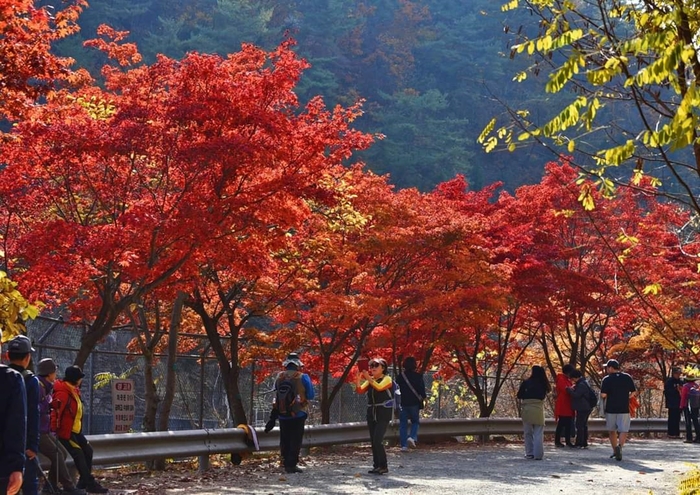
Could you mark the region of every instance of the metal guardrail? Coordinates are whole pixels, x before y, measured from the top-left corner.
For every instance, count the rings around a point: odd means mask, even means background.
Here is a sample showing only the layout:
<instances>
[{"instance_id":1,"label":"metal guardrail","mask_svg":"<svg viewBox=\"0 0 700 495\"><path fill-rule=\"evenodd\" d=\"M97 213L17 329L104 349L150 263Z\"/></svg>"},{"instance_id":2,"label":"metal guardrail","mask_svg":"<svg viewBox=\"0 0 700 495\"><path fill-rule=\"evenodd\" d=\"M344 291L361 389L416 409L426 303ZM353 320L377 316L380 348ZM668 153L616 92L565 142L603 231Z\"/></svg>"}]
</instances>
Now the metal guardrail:
<instances>
[{"instance_id":1,"label":"metal guardrail","mask_svg":"<svg viewBox=\"0 0 700 495\"><path fill-rule=\"evenodd\" d=\"M255 450L246 440L245 431L238 429L193 430L120 434L93 435L87 436L94 449L93 464L107 465L151 460L155 458L171 458L204 457L214 454L251 452ZM506 418L471 418L467 419L421 419L420 437L428 438L492 435L518 435L522 433L522 423L520 419ZM312 425L306 427L303 445L306 448L342 444L362 443L369 441L366 423L345 423L329 425ZM667 420L656 418L631 420L631 433L662 433L667 431ZM268 433L256 429L260 450L267 451L279 449L279 429L275 429ZM589 433L606 433L605 420L592 418L589 422ZM385 437L390 440L398 440L398 422L393 422ZM554 433L556 424L553 420L547 420L544 433Z\"/></svg>"}]
</instances>

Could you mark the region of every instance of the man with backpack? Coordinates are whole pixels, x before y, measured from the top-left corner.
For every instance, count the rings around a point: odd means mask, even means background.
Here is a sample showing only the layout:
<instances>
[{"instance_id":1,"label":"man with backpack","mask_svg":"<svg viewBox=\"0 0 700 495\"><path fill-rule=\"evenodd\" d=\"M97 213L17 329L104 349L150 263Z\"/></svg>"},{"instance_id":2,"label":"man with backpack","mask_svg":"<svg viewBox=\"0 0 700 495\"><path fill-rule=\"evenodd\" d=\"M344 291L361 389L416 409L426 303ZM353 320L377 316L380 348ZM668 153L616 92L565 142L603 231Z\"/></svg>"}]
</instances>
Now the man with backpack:
<instances>
[{"instance_id":1,"label":"man with backpack","mask_svg":"<svg viewBox=\"0 0 700 495\"><path fill-rule=\"evenodd\" d=\"M680 406L684 414L686 433L686 438L685 443L700 443L700 423L698 418L698 414L700 410L700 389L696 382L697 378L686 377L684 381L685 382L681 390ZM695 436L693 439L693 428L695 431Z\"/></svg>"},{"instance_id":2,"label":"man with backpack","mask_svg":"<svg viewBox=\"0 0 700 495\"><path fill-rule=\"evenodd\" d=\"M275 392L274 409L273 415L278 416L280 428L280 451L285 471L289 473L299 473L304 472L297 465L302 444L305 424L308 415L307 411L308 401L314 398L314 390L309 376L299 370L304 366L297 353L290 353L283 362L284 371L280 372L277 376L274 387Z\"/></svg>"},{"instance_id":3,"label":"man with backpack","mask_svg":"<svg viewBox=\"0 0 700 495\"><path fill-rule=\"evenodd\" d=\"M20 334L8 342L7 348L10 367L23 375L26 393L26 456L22 489L23 495L38 495L38 465L36 457L39 451L39 382L35 375L28 369L34 349L29 338Z\"/></svg>"}]
</instances>

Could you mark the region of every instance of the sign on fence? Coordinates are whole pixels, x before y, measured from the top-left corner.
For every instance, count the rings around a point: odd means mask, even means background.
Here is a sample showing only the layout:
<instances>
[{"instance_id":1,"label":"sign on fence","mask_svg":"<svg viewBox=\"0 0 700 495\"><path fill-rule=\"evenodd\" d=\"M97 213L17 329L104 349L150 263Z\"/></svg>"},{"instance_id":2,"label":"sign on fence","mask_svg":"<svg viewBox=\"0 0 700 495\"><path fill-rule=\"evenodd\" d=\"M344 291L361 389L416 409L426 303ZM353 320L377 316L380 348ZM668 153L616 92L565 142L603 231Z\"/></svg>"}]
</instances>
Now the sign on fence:
<instances>
[{"instance_id":1,"label":"sign on fence","mask_svg":"<svg viewBox=\"0 0 700 495\"><path fill-rule=\"evenodd\" d=\"M114 379L111 381L112 387L113 423L114 426L113 433L128 433L131 429L132 424L135 416L135 405L134 382L130 379Z\"/></svg>"}]
</instances>

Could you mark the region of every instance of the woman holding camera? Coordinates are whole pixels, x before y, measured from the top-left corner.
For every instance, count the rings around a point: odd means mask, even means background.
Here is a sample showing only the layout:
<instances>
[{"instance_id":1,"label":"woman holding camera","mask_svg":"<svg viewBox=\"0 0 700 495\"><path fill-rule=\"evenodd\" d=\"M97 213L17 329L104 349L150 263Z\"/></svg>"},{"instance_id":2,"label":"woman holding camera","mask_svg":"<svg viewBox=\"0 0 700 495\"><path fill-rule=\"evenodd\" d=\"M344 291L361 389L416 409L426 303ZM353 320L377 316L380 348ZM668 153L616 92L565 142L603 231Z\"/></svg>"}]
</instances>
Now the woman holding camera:
<instances>
[{"instance_id":1,"label":"woman holding camera","mask_svg":"<svg viewBox=\"0 0 700 495\"><path fill-rule=\"evenodd\" d=\"M367 393L368 398L367 411L367 422L369 430L373 457L373 468L368 473L381 475L388 473L387 458L383 442L389 424L392 418L394 401L393 392L393 383L391 377L386 373L388 366L386 360L379 358L374 358L369 361L367 370L362 370L356 377L356 389L358 393Z\"/></svg>"}]
</instances>

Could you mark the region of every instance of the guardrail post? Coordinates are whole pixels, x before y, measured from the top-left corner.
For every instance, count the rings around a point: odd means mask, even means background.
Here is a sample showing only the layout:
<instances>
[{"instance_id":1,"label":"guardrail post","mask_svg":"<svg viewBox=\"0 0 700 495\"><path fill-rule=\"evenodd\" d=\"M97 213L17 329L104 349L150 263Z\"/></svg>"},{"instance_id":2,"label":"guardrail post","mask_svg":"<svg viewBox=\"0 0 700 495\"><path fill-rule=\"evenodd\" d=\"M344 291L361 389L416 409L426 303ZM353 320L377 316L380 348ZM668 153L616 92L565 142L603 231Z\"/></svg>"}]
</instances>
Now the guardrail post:
<instances>
[{"instance_id":1,"label":"guardrail post","mask_svg":"<svg viewBox=\"0 0 700 495\"><path fill-rule=\"evenodd\" d=\"M209 470L210 466L210 462L209 455L202 455L198 457L198 473L201 474Z\"/></svg>"}]
</instances>

